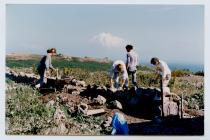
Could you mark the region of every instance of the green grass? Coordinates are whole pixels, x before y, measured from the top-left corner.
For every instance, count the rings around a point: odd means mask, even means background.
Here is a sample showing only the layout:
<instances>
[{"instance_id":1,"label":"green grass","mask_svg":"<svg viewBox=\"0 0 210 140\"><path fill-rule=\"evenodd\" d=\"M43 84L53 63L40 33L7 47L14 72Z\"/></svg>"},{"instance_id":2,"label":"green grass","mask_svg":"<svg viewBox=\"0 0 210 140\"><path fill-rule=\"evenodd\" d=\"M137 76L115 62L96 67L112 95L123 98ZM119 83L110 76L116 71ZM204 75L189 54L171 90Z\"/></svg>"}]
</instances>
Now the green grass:
<instances>
[{"instance_id":1,"label":"green grass","mask_svg":"<svg viewBox=\"0 0 210 140\"><path fill-rule=\"evenodd\" d=\"M54 112L55 112L55 108L51 107L47 107L43 104L39 98L40 94L35 90L28 86L24 85L18 85L17 88L9 90L6 91L6 120L7 125L6 134L18 135L27 134L35 134L39 133L41 129L48 127L49 127L53 124L49 123L52 121Z\"/></svg>"},{"instance_id":2,"label":"green grass","mask_svg":"<svg viewBox=\"0 0 210 140\"><path fill-rule=\"evenodd\" d=\"M95 71L105 71L111 68L111 64L105 63L91 62L83 62L76 60L71 61L59 59L53 58L52 61L52 65L56 68L62 69L65 68L79 68L84 69L88 71L94 72ZM24 68L33 67L35 66L36 68L39 63L39 61L35 60L16 60L6 59L6 66L7 66L11 68Z\"/></svg>"},{"instance_id":3,"label":"green grass","mask_svg":"<svg viewBox=\"0 0 210 140\"><path fill-rule=\"evenodd\" d=\"M26 68L30 67L37 66L39 61L35 60L10 60L6 59L6 66L10 67L11 68Z\"/></svg>"}]
</instances>

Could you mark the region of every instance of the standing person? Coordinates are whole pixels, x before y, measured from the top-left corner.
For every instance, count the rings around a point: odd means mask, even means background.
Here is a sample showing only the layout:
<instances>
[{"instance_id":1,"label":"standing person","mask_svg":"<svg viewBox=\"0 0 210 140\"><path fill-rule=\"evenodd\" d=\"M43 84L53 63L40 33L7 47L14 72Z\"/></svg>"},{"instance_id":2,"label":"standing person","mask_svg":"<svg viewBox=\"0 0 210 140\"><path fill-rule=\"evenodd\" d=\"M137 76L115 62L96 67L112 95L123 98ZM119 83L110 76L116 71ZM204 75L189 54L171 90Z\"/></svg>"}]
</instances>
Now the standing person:
<instances>
[{"instance_id":1,"label":"standing person","mask_svg":"<svg viewBox=\"0 0 210 140\"><path fill-rule=\"evenodd\" d=\"M137 88L138 86L137 85L136 76L137 66L139 63L139 57L137 53L133 51L133 47L132 45L128 45L124 48L126 48L127 52L126 67L128 72L129 73L127 74L132 76L132 84Z\"/></svg>"},{"instance_id":2,"label":"standing person","mask_svg":"<svg viewBox=\"0 0 210 140\"><path fill-rule=\"evenodd\" d=\"M118 60L114 62L111 69L110 74L110 81L111 87L114 87L118 89L124 89L122 88L128 89L128 75L125 64L122 60ZM122 81L120 85L119 83L119 77L121 73L122 79ZM114 79L114 83L113 81Z\"/></svg>"},{"instance_id":3,"label":"standing person","mask_svg":"<svg viewBox=\"0 0 210 140\"><path fill-rule=\"evenodd\" d=\"M158 71L162 76L162 87L167 87L169 82L171 78L171 71L166 62L163 61L158 58L155 57L151 59L151 64L155 65L156 66Z\"/></svg>"},{"instance_id":4,"label":"standing person","mask_svg":"<svg viewBox=\"0 0 210 140\"><path fill-rule=\"evenodd\" d=\"M38 84L34 87L39 88L43 86L43 84L47 82L46 79L47 81L46 76L46 71L48 71L50 69L55 70L55 69L52 65L51 60L51 56L56 55L56 49L54 48L49 49L47 51L47 55L44 55L41 60L37 68L38 72L40 76L40 79L38 80Z\"/></svg>"}]
</instances>

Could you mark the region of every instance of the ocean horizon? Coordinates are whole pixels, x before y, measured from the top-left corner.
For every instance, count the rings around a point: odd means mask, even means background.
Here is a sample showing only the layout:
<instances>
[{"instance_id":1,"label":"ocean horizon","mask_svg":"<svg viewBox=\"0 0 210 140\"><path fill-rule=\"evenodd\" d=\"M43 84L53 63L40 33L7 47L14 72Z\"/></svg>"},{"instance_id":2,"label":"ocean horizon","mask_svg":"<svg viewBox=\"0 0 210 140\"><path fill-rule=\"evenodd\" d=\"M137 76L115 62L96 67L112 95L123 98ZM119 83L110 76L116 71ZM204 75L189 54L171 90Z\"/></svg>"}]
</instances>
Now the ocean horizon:
<instances>
[{"instance_id":1,"label":"ocean horizon","mask_svg":"<svg viewBox=\"0 0 210 140\"><path fill-rule=\"evenodd\" d=\"M168 65L171 70L182 69L188 69L193 72L204 71L204 65L200 64L193 64L179 63L168 63ZM142 65L146 65L147 66L152 67L152 65L147 63L142 63Z\"/></svg>"}]
</instances>

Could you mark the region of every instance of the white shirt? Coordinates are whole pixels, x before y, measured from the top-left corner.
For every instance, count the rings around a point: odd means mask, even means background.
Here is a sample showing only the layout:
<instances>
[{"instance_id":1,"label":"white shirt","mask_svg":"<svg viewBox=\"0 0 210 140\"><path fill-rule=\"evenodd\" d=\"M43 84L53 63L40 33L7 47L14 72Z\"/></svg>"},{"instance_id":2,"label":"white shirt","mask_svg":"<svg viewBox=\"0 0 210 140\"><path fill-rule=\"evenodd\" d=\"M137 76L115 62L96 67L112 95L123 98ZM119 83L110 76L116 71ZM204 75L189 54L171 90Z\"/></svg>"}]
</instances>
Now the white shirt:
<instances>
[{"instance_id":1,"label":"white shirt","mask_svg":"<svg viewBox=\"0 0 210 140\"><path fill-rule=\"evenodd\" d=\"M127 53L127 58L126 63L128 66L128 70L130 71L134 71L138 69L136 67L139 63L139 57L137 53L132 50L131 51Z\"/></svg>"},{"instance_id":2,"label":"white shirt","mask_svg":"<svg viewBox=\"0 0 210 140\"><path fill-rule=\"evenodd\" d=\"M113 78L114 74L120 72L118 71L116 66L119 64L123 65L122 66L122 79L124 80L128 79L128 75L125 64L122 60L118 60L114 62L111 69L110 73L110 77Z\"/></svg>"},{"instance_id":3,"label":"white shirt","mask_svg":"<svg viewBox=\"0 0 210 140\"><path fill-rule=\"evenodd\" d=\"M161 60L158 61L161 62L157 65L158 69L159 67L162 73L162 77L165 78L166 76L166 75L170 74L171 76L171 71L166 63L167 62L165 62Z\"/></svg>"}]
</instances>

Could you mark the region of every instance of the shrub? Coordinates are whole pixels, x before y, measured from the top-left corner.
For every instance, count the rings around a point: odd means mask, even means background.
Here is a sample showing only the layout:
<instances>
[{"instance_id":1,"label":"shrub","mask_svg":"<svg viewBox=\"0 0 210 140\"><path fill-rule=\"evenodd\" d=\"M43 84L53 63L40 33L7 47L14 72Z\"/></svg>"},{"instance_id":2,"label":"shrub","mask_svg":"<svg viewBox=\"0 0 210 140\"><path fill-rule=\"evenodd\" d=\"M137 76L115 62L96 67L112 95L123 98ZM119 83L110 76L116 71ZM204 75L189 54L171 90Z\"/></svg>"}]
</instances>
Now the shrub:
<instances>
[{"instance_id":1,"label":"shrub","mask_svg":"<svg viewBox=\"0 0 210 140\"><path fill-rule=\"evenodd\" d=\"M194 73L194 75L203 76L204 76L204 71L198 71Z\"/></svg>"},{"instance_id":2,"label":"shrub","mask_svg":"<svg viewBox=\"0 0 210 140\"><path fill-rule=\"evenodd\" d=\"M189 70L187 69L184 69L180 70L176 70L172 71L172 77L178 77L189 76L190 74L194 74Z\"/></svg>"}]
</instances>

